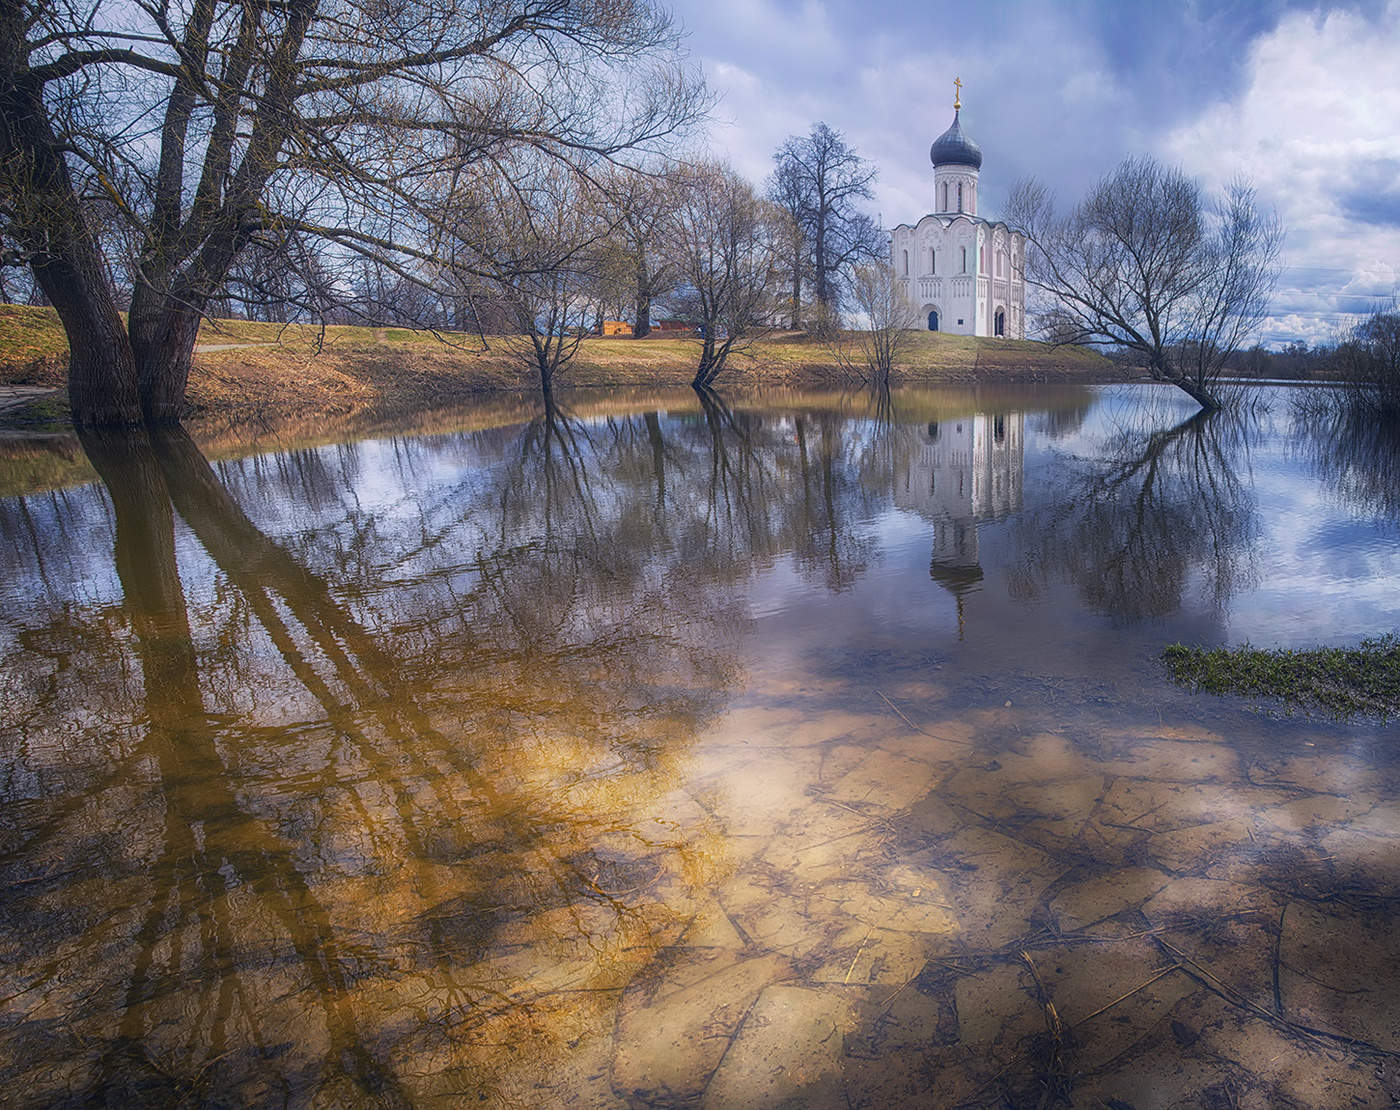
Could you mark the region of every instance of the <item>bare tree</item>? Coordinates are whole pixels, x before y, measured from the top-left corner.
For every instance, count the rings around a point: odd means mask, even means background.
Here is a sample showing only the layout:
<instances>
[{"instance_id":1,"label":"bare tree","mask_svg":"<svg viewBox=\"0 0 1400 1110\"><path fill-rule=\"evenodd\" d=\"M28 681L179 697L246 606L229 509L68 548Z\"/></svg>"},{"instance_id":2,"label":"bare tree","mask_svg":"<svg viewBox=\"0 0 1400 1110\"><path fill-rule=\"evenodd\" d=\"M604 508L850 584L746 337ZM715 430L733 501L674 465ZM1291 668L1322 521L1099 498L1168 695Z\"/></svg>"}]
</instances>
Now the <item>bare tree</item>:
<instances>
[{"instance_id":1,"label":"bare tree","mask_svg":"<svg viewBox=\"0 0 1400 1110\"><path fill-rule=\"evenodd\" d=\"M819 328L834 328L838 320L843 280L853 265L879 257L888 247L873 219L855 207L860 201L872 199L871 186L879 171L845 143L843 135L818 121L807 136L790 136L774 155L775 171L769 186L770 197L795 217L805 236L812 267L814 291L820 317ZM789 252L790 273L797 276L799 261L796 252ZM798 298L800 279L794 277L794 303Z\"/></svg>"},{"instance_id":2,"label":"bare tree","mask_svg":"<svg viewBox=\"0 0 1400 1110\"><path fill-rule=\"evenodd\" d=\"M461 239L476 245L477 255L466 264L486 276L489 288L509 308L513 329L501 338L508 349L538 373L542 393L549 397L558 375L570 365L590 327L600 261L612 230L598 196L584 176L554 160L528 154L505 171L481 174L456 200L456 215Z\"/></svg>"},{"instance_id":3,"label":"bare tree","mask_svg":"<svg viewBox=\"0 0 1400 1110\"><path fill-rule=\"evenodd\" d=\"M444 166L494 164L522 145L574 167L660 148L701 116L706 102L700 83L679 59L679 32L669 15L646 0L286 0L280 4L236 0L32 0L0 4L0 207L43 292L54 302L71 344L69 392L79 424L171 423L179 418L200 317L239 255L258 234L294 232L328 241L344 257L368 255L399 266L405 277L421 276L408 262L427 258L442 207ZM84 217L81 197L104 194L139 243L127 322L104 244Z\"/></svg>"},{"instance_id":4,"label":"bare tree","mask_svg":"<svg viewBox=\"0 0 1400 1110\"><path fill-rule=\"evenodd\" d=\"M668 237L681 280L686 284L691 317L698 323L700 351L693 385L700 390L709 387L724 369L730 355L744 347L769 326L773 310L776 251L774 245L777 216L773 207L757 195L750 185L726 165L701 164L683 174L675 200Z\"/></svg>"},{"instance_id":5,"label":"bare tree","mask_svg":"<svg viewBox=\"0 0 1400 1110\"><path fill-rule=\"evenodd\" d=\"M1207 410L1221 405L1213 384L1230 356L1247 341L1263 318L1278 271L1282 226L1274 215L1263 211L1246 183L1233 183L1217 205L1207 206L1196 181L1145 156L1128 159L1098 183L1068 216L1057 217L1049 191L1032 179L1014 186L1006 218L1026 233L1025 281L1047 300L1041 324L1056 342L1123 348L1142 359L1152 376L1176 384Z\"/></svg>"},{"instance_id":6,"label":"bare tree","mask_svg":"<svg viewBox=\"0 0 1400 1110\"><path fill-rule=\"evenodd\" d=\"M850 297L864 326L838 338L835 348L840 363L880 389L888 389L893 369L911 342L918 324L919 312L909 299L903 285L886 259L854 267L850 280ZM851 339L859 356L853 355L849 348Z\"/></svg>"},{"instance_id":7,"label":"bare tree","mask_svg":"<svg viewBox=\"0 0 1400 1110\"><path fill-rule=\"evenodd\" d=\"M653 302L671 291L676 283L677 271L674 261L664 249L663 230L672 213L675 188L675 169L664 165L654 165L639 173L628 169L614 169L605 184L609 205L616 213L609 245L617 260L619 294L625 288L632 302L628 307L635 339L649 336Z\"/></svg>"},{"instance_id":8,"label":"bare tree","mask_svg":"<svg viewBox=\"0 0 1400 1110\"><path fill-rule=\"evenodd\" d=\"M1392 424L1400 424L1400 304L1393 302L1387 307L1376 311L1355 325L1335 353L1335 363L1344 378L1356 387L1346 395L1347 404L1372 419Z\"/></svg>"},{"instance_id":9,"label":"bare tree","mask_svg":"<svg viewBox=\"0 0 1400 1110\"><path fill-rule=\"evenodd\" d=\"M776 242L780 260L790 291L788 302L788 319L791 330L799 330L803 327L802 295L804 283L811 274L812 258L803 219L806 208L805 191L799 165L795 160L781 160L767 182L766 196L781 213Z\"/></svg>"}]
</instances>

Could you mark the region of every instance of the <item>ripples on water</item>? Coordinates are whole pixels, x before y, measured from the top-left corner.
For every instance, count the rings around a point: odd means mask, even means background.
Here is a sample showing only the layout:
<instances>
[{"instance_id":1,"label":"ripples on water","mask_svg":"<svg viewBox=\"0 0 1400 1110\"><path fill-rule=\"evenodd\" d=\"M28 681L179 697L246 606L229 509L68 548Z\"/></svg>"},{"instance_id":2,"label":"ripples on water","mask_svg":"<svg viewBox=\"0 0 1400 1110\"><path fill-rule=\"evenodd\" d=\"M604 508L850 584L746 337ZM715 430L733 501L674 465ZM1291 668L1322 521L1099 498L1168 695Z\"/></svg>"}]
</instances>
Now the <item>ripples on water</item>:
<instances>
[{"instance_id":1,"label":"ripples on water","mask_svg":"<svg viewBox=\"0 0 1400 1110\"><path fill-rule=\"evenodd\" d=\"M1400 952L1387 924L1400 888L1391 850L1400 834L1389 728L1324 724L1173 689L1156 659L1164 643L1344 644L1400 627L1400 532L1385 445L1339 451L1292 414L1286 390L1246 416L1204 418L1154 388L899 393L888 410L859 398L787 396L732 405L683 393L645 404L590 403L481 431L402 434L210 460L187 435L50 445L13 447L8 489L47 474L48 486L0 500L0 953L0 1078L14 1103L650 1105L1047 1105L1115 1098L1130 1105L1276 1104L1389 1105L1400 1042Z\"/></svg>"}]
</instances>

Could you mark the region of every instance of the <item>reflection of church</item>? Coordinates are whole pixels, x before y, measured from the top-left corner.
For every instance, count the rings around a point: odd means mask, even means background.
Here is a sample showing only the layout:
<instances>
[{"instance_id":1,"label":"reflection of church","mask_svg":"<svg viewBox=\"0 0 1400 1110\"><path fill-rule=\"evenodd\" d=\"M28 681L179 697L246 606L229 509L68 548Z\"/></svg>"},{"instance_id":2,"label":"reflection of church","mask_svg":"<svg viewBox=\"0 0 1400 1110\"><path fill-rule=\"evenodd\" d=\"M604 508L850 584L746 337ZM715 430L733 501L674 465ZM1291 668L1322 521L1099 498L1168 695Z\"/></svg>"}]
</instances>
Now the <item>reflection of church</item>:
<instances>
[{"instance_id":1,"label":"reflection of church","mask_svg":"<svg viewBox=\"0 0 1400 1110\"><path fill-rule=\"evenodd\" d=\"M1022 489L1024 414L1018 413L978 413L943 422L932 422L917 434L908 449L907 459L895 473L895 506L919 514L933 523L934 535L929 574L958 598L960 626L962 618L962 597L982 579L978 547L978 523L1001 519L1021 508Z\"/></svg>"}]
</instances>

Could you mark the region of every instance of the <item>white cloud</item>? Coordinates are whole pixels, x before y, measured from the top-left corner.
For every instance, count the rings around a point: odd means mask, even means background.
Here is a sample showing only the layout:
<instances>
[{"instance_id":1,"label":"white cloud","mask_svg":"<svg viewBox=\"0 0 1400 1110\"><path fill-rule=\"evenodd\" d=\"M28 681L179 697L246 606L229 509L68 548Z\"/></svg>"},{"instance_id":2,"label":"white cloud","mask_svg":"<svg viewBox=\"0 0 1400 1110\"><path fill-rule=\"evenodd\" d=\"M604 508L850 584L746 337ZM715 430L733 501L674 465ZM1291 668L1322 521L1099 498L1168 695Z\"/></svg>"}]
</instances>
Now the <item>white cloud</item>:
<instances>
[{"instance_id":1,"label":"white cloud","mask_svg":"<svg viewBox=\"0 0 1400 1110\"><path fill-rule=\"evenodd\" d=\"M1395 288L1400 257L1400 133L1400 0L1394 0L1374 21L1349 11L1291 14L1251 45L1241 92L1232 100L1211 104L1197 118L1168 134L1162 153L1215 189L1240 173L1252 179L1261 199L1277 208L1286 225L1285 270L1269 331L1276 340L1291 334L1311 341L1329 337L1357 311Z\"/></svg>"}]
</instances>

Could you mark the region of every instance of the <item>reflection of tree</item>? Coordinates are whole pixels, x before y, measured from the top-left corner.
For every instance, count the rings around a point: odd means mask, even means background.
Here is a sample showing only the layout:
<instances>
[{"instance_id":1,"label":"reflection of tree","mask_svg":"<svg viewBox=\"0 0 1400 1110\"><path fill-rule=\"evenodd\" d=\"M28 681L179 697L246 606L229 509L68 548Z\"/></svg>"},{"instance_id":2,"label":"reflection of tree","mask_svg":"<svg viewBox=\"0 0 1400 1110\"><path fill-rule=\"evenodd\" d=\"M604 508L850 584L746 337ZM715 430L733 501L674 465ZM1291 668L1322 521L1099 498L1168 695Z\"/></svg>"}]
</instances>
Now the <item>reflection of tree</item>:
<instances>
[{"instance_id":1,"label":"reflection of tree","mask_svg":"<svg viewBox=\"0 0 1400 1110\"><path fill-rule=\"evenodd\" d=\"M582 420L554 406L515 430L317 450L210 465L185 435L87 441L111 505L87 489L6 511L1 559L54 586L16 618L0 618L0 662L8 711L0 731L35 777L0 781L0 799L33 798L0 833L0 878L17 891L0 920L0 940L14 957L0 987L43 985L17 1005L0 1080L49 1083L33 1069L58 1056L74 1060L73 1090L128 1101L171 1100L207 1087L242 1101L294 1100L312 1089L329 1101L412 1101L441 1089L510 1090L549 1069L551 1045L601 1020L623 984L674 938L723 855L705 827L667 823L686 748L735 681L734 646L747 617L744 582L782 558L835 589L856 580L871 545L860 529L886 492L862 475L870 429L831 413L759 414L707 396L697 410ZM116 572L80 536L110 536ZM53 976L55 950L76 970Z\"/></svg>"},{"instance_id":2,"label":"reflection of tree","mask_svg":"<svg viewBox=\"0 0 1400 1110\"><path fill-rule=\"evenodd\" d=\"M699 390L709 448L708 519L716 534L741 551L772 557L790 550L799 567L835 590L847 589L867 567L870 544L856 526L862 508L873 499L863 483L861 447L846 440L852 423L843 415L829 411L794 414L789 425L749 413L733 411L717 394Z\"/></svg>"},{"instance_id":3,"label":"reflection of tree","mask_svg":"<svg viewBox=\"0 0 1400 1110\"><path fill-rule=\"evenodd\" d=\"M1080 399L1073 399L1070 403L1047 407L1030 418L1030 427L1052 440L1060 440L1076 434L1083 426L1085 420L1093 407L1092 399L1085 397Z\"/></svg>"},{"instance_id":4,"label":"reflection of tree","mask_svg":"<svg viewBox=\"0 0 1400 1110\"><path fill-rule=\"evenodd\" d=\"M1235 471L1249 455L1245 423L1232 415L1201 413L1168 428L1157 427L1147 412L1124 422L1090 458L1064 458L1056 479L1059 483L1036 507L1015 519L1014 534L1018 555L1011 573L1012 589L1031 595L1057 577L1073 582L1090 605L1118 618L1162 617L1177 611L1192 573L1201 573L1216 604L1222 604L1253 574L1252 553L1258 526L1251 492Z\"/></svg>"},{"instance_id":5,"label":"reflection of tree","mask_svg":"<svg viewBox=\"0 0 1400 1110\"><path fill-rule=\"evenodd\" d=\"M90 733L95 777L78 799L62 797L1 862L7 871L52 856L94 861L109 885L100 928L81 909L87 886L55 880L4 920L7 949L33 952L19 974L32 975L50 946L108 952L66 983L50 985L47 1000L116 1020L88 1086L120 1098L174 1098L198 1079L257 1102L319 1084L338 1099L407 1102L421 1092L413 1054L433 1054L435 1083L485 1082L491 1074L472 1041L546 1036L561 1014L604 1003L596 988L674 938L685 902L683 864L700 877L708 865L654 820L656 797L674 783L676 762L728 677L726 608L705 609L688 632L657 611L650 626L628 610L629 582L578 582L580 568L534 564L530 551L474 553L466 590L443 569L467 565L459 541L440 533L415 579L376 596L377 623L360 616L333 583L259 530L182 432L147 441L92 439L88 448L115 507L116 561L132 640L143 735L135 747L101 752L101 730ZM204 647L196 640L176 558L173 505L227 583L196 619ZM123 714L109 689L71 676L47 710L57 715ZM548 515L558 536L591 514L579 482L559 481ZM542 639L515 621L511 592L523 582L559 630ZM254 696L241 721L220 712L221 671ZM565 475L582 460L555 440L547 444ZM284 1094L256 1085L258 1075L274 1075ZM42 921L44 949L22 941ZM42 1035L32 1020L11 1047ZM183 1029L177 1015L194 1009L198 1029ZM523 944L538 975L519 966Z\"/></svg>"},{"instance_id":6,"label":"reflection of tree","mask_svg":"<svg viewBox=\"0 0 1400 1110\"><path fill-rule=\"evenodd\" d=\"M1304 396L1293 415L1297 442L1320 478L1348 508L1361 513L1400 522L1400 426L1375 419L1361 407L1346 404L1344 398L1324 395Z\"/></svg>"}]
</instances>

